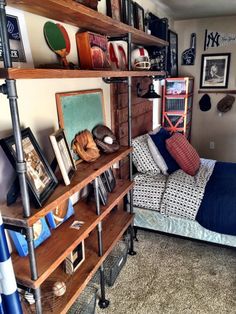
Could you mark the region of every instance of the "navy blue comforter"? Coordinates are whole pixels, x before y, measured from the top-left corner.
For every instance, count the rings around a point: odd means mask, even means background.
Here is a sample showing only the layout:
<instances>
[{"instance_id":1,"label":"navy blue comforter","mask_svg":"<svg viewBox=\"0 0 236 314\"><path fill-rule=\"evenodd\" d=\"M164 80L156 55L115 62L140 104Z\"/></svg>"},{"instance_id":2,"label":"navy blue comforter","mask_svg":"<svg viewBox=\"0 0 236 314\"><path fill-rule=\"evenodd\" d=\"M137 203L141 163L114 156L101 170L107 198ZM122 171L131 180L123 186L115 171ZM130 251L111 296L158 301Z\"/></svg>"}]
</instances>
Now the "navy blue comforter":
<instances>
[{"instance_id":1,"label":"navy blue comforter","mask_svg":"<svg viewBox=\"0 0 236 314\"><path fill-rule=\"evenodd\" d=\"M198 212L196 219L202 226L210 230L221 233L226 234L232 235L236 235L236 163L216 162L213 172L206 186L204 197Z\"/></svg>"}]
</instances>

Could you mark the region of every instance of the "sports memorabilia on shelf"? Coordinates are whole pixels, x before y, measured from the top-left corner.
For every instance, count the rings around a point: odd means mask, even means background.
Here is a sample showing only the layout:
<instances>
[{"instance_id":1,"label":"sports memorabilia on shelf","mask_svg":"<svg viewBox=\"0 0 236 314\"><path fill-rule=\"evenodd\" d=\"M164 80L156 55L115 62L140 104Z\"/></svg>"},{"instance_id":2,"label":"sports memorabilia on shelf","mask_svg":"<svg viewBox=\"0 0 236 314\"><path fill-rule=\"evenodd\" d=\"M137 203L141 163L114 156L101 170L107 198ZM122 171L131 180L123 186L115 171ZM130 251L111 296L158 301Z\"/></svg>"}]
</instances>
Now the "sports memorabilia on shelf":
<instances>
[{"instance_id":1,"label":"sports memorabilia on shelf","mask_svg":"<svg viewBox=\"0 0 236 314\"><path fill-rule=\"evenodd\" d=\"M168 39L169 43L168 52L168 57L167 68L169 73L171 77L177 77L178 75L178 34L170 30L168 32Z\"/></svg>"},{"instance_id":2,"label":"sports memorabilia on shelf","mask_svg":"<svg viewBox=\"0 0 236 314\"><path fill-rule=\"evenodd\" d=\"M151 67L150 69L154 71L165 71L166 55L166 53L165 48L162 48L154 46L149 46L151 47L147 47L147 48L149 55L150 59Z\"/></svg>"},{"instance_id":3,"label":"sports memorabilia on shelf","mask_svg":"<svg viewBox=\"0 0 236 314\"><path fill-rule=\"evenodd\" d=\"M54 283L52 288L53 294L57 297L59 297L65 294L66 290L66 286L65 282L61 281L58 281Z\"/></svg>"},{"instance_id":4,"label":"sports memorabilia on shelf","mask_svg":"<svg viewBox=\"0 0 236 314\"><path fill-rule=\"evenodd\" d=\"M148 52L145 48L141 47L140 47L133 50L132 49L131 56L131 61L132 69L135 70L149 70L151 66Z\"/></svg>"},{"instance_id":5,"label":"sports memorabilia on shelf","mask_svg":"<svg viewBox=\"0 0 236 314\"><path fill-rule=\"evenodd\" d=\"M122 22L126 24L129 24L128 13L128 0L121 0L121 10L122 18ZM131 26L135 27L134 26L134 3L135 2L131 1Z\"/></svg>"},{"instance_id":6,"label":"sports memorabilia on shelf","mask_svg":"<svg viewBox=\"0 0 236 314\"><path fill-rule=\"evenodd\" d=\"M45 218L40 218L37 222L33 224L34 241L34 245L35 249L37 247L51 235L49 228L47 225ZM9 230L9 233L12 239L17 251L20 256L27 256L28 254L28 247L26 239L26 237L19 232Z\"/></svg>"},{"instance_id":7,"label":"sports memorabilia on shelf","mask_svg":"<svg viewBox=\"0 0 236 314\"><path fill-rule=\"evenodd\" d=\"M26 177L28 185L30 189L32 199L34 202L36 207L42 207L46 200L55 188L58 182L56 178L36 140L29 127L21 131L22 137L22 141L23 149L26 165ZM13 135L6 138L1 139L0 143L3 149L10 161L13 167L16 167L16 148L14 139Z\"/></svg>"},{"instance_id":8,"label":"sports memorabilia on shelf","mask_svg":"<svg viewBox=\"0 0 236 314\"><path fill-rule=\"evenodd\" d=\"M69 185L70 184L70 180L74 173L76 169L68 144L65 137L63 129L60 129L54 133L50 136L50 138L55 155L62 175L65 185Z\"/></svg>"},{"instance_id":9,"label":"sports memorabilia on shelf","mask_svg":"<svg viewBox=\"0 0 236 314\"><path fill-rule=\"evenodd\" d=\"M83 131L75 135L72 146L74 153L78 154L79 157L83 160L87 162L92 162L96 160L100 155L99 150L96 144L90 131L86 130Z\"/></svg>"},{"instance_id":10,"label":"sports memorabilia on shelf","mask_svg":"<svg viewBox=\"0 0 236 314\"><path fill-rule=\"evenodd\" d=\"M70 275L78 269L85 259L85 252L84 241L82 241L67 257L64 262L64 269L66 273Z\"/></svg>"},{"instance_id":11,"label":"sports memorabilia on shelf","mask_svg":"<svg viewBox=\"0 0 236 314\"><path fill-rule=\"evenodd\" d=\"M72 203L70 199L68 199L56 207L53 211L49 212L46 216L49 226L53 229L57 228L60 225L64 222L70 217L74 214L74 209Z\"/></svg>"},{"instance_id":12,"label":"sports memorabilia on shelf","mask_svg":"<svg viewBox=\"0 0 236 314\"><path fill-rule=\"evenodd\" d=\"M78 32L76 35L77 50L78 50L80 69L109 69L110 67L109 57L108 50L108 42L107 37L102 35L91 32L85 31L87 32Z\"/></svg>"},{"instance_id":13,"label":"sports memorabilia on shelf","mask_svg":"<svg viewBox=\"0 0 236 314\"><path fill-rule=\"evenodd\" d=\"M98 147L105 153L112 153L116 151L120 148L120 146L114 134L107 126L103 125L97 125L92 131L92 133L94 137L94 139Z\"/></svg>"},{"instance_id":14,"label":"sports memorabilia on shelf","mask_svg":"<svg viewBox=\"0 0 236 314\"><path fill-rule=\"evenodd\" d=\"M124 41L109 41L108 44L109 54L111 66L112 70L119 70L123 71L128 70L127 57L127 43Z\"/></svg>"},{"instance_id":15,"label":"sports memorabilia on shelf","mask_svg":"<svg viewBox=\"0 0 236 314\"><path fill-rule=\"evenodd\" d=\"M150 12L151 13L146 14L146 18L147 28L151 31L151 35L152 35L167 41L168 39L168 19L166 18L160 18Z\"/></svg>"}]
</instances>

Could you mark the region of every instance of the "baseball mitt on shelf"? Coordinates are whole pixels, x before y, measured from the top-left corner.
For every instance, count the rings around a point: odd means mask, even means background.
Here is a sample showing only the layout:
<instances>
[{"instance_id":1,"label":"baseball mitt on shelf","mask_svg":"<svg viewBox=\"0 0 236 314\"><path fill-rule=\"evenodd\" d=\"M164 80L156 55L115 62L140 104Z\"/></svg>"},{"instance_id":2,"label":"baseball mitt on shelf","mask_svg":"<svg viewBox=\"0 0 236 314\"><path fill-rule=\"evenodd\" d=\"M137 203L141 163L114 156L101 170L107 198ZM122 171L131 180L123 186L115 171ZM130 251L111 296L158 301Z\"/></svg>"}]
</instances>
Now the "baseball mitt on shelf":
<instances>
[{"instance_id":1,"label":"baseball mitt on shelf","mask_svg":"<svg viewBox=\"0 0 236 314\"><path fill-rule=\"evenodd\" d=\"M93 139L93 137L90 131L89 130L85 130L75 135L75 136L72 147L74 152L82 159L87 162L92 162L94 161L100 156L98 147L97 146Z\"/></svg>"},{"instance_id":2,"label":"baseball mitt on shelf","mask_svg":"<svg viewBox=\"0 0 236 314\"><path fill-rule=\"evenodd\" d=\"M116 151L120 148L120 146L115 136L111 130L106 126L102 125L97 125L92 131L95 141L98 147L105 153L112 153Z\"/></svg>"}]
</instances>

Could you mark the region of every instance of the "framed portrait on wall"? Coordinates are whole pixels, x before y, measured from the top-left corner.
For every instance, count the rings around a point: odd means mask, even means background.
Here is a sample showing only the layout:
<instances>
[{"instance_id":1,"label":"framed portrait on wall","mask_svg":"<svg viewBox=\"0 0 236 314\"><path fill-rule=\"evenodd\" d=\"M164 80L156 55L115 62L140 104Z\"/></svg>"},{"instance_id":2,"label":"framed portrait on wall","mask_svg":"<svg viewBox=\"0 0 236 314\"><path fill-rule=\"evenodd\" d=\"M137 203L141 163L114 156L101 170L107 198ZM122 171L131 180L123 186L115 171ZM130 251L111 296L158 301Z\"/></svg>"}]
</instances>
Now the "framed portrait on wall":
<instances>
[{"instance_id":1,"label":"framed portrait on wall","mask_svg":"<svg viewBox=\"0 0 236 314\"><path fill-rule=\"evenodd\" d=\"M29 127L21 131L24 156L26 164L26 177L27 181L31 194L32 199L34 202L36 207L42 207L46 200L55 188L58 182L44 155L35 138ZM16 165L16 147L13 135L6 138L1 139L0 143L9 160L12 164L15 169Z\"/></svg>"},{"instance_id":2,"label":"framed portrait on wall","mask_svg":"<svg viewBox=\"0 0 236 314\"><path fill-rule=\"evenodd\" d=\"M221 53L217 54L202 54L201 67L200 84L200 88L227 88L228 86L229 69L230 65L230 53Z\"/></svg>"},{"instance_id":3,"label":"framed portrait on wall","mask_svg":"<svg viewBox=\"0 0 236 314\"><path fill-rule=\"evenodd\" d=\"M168 56L167 69L171 77L177 77L178 75L178 34L170 30L168 30L168 39L169 43L168 52Z\"/></svg>"},{"instance_id":4,"label":"framed portrait on wall","mask_svg":"<svg viewBox=\"0 0 236 314\"><path fill-rule=\"evenodd\" d=\"M28 38L28 34L23 11L13 8L7 6L6 9L7 28L9 40L10 48L11 59L14 67L23 68L33 68L33 62L30 45ZM0 63L3 67L3 48L0 40Z\"/></svg>"},{"instance_id":5,"label":"framed portrait on wall","mask_svg":"<svg viewBox=\"0 0 236 314\"><path fill-rule=\"evenodd\" d=\"M136 28L143 31L145 30L144 19L144 10L139 4L135 2L134 5L134 24L135 28Z\"/></svg>"}]
</instances>

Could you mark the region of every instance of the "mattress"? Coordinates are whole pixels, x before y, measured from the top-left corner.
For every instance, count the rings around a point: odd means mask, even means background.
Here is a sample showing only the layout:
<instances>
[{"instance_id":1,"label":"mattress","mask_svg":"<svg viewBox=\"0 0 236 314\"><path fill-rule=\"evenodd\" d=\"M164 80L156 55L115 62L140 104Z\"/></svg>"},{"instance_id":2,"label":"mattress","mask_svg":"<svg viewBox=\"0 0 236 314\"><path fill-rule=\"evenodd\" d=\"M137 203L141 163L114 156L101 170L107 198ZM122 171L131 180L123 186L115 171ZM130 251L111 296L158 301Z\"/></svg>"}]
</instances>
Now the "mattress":
<instances>
[{"instance_id":1,"label":"mattress","mask_svg":"<svg viewBox=\"0 0 236 314\"><path fill-rule=\"evenodd\" d=\"M152 230L159 231L172 234L205 241L233 247L236 247L236 237L230 235L222 234L208 230L203 227L196 221L191 220L178 217L168 217L161 214L157 211L150 210L142 208L134 207L135 218L134 219L134 226L140 227Z\"/></svg>"}]
</instances>

